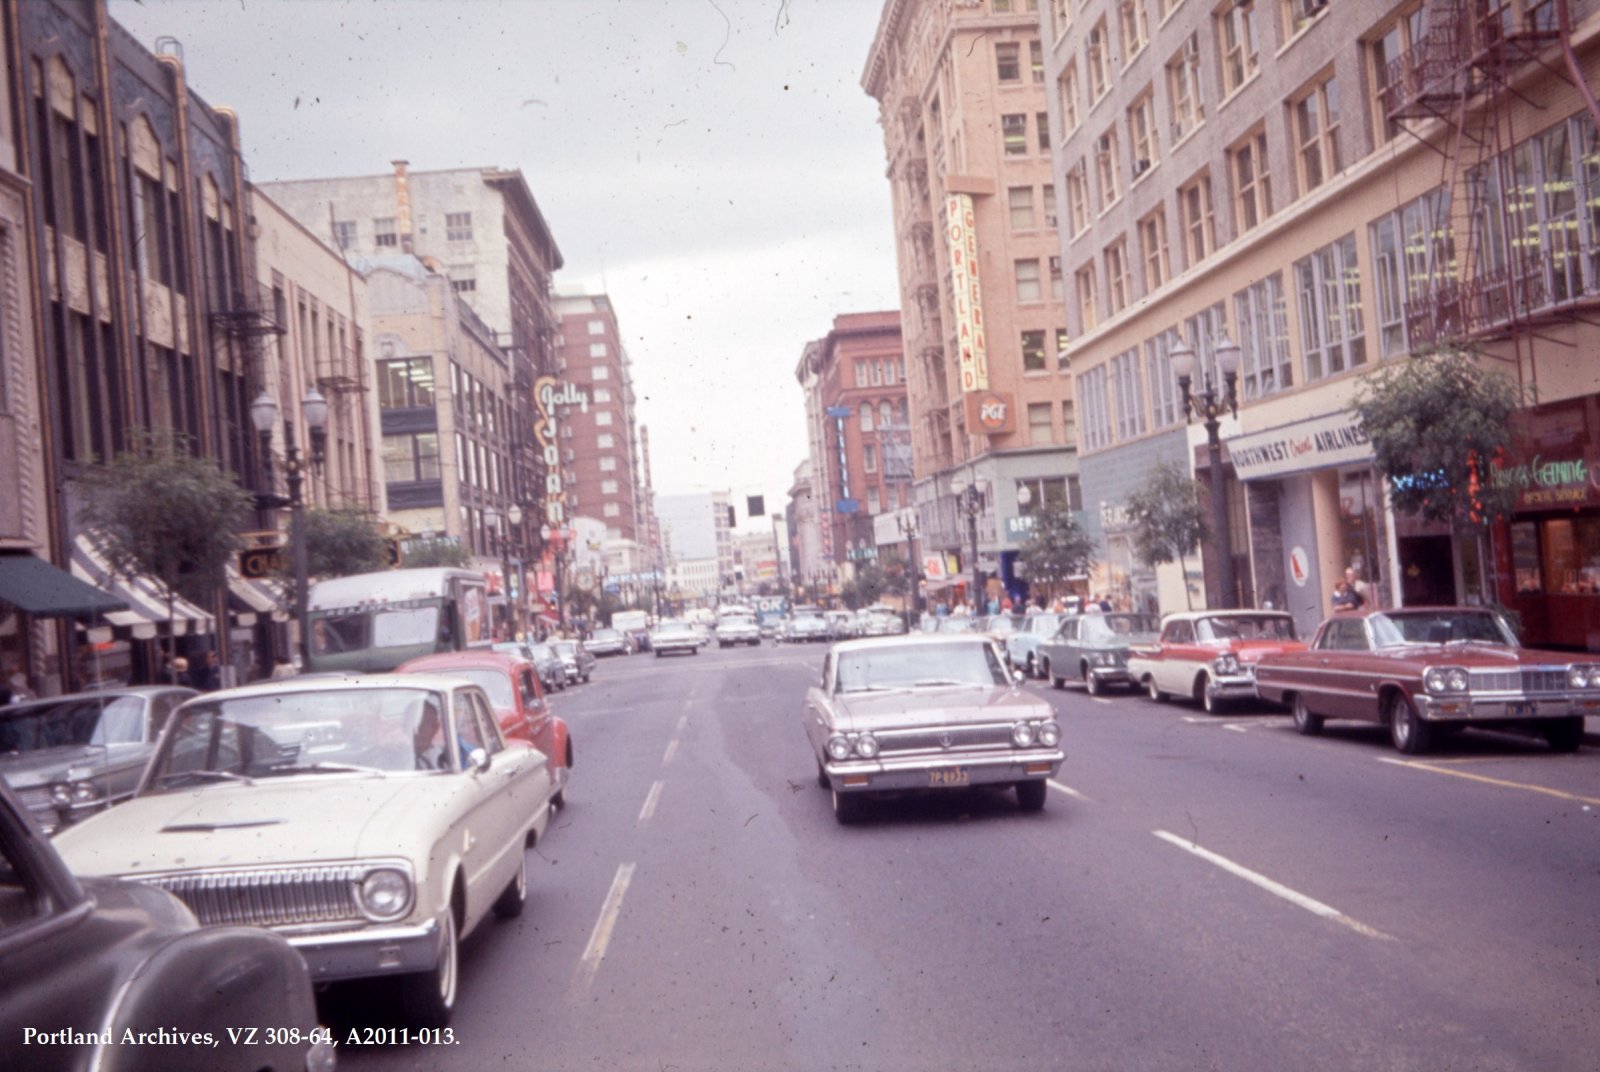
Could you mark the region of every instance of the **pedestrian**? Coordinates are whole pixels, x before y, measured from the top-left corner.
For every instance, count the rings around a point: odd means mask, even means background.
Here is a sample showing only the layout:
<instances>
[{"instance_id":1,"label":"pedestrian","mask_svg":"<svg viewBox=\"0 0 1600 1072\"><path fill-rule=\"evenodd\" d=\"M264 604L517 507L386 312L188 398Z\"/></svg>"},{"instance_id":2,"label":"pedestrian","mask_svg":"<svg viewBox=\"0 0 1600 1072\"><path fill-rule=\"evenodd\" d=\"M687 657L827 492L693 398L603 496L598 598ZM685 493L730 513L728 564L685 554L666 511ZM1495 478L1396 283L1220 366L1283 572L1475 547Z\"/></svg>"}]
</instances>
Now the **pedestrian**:
<instances>
[{"instance_id":1,"label":"pedestrian","mask_svg":"<svg viewBox=\"0 0 1600 1072\"><path fill-rule=\"evenodd\" d=\"M4 682L0 686L5 695L3 702L7 704L23 702L37 698L37 693L33 690L20 662L8 658Z\"/></svg>"},{"instance_id":2,"label":"pedestrian","mask_svg":"<svg viewBox=\"0 0 1600 1072\"><path fill-rule=\"evenodd\" d=\"M1367 583L1360 579L1358 573L1353 567L1347 567L1344 573L1344 578L1347 585L1362 598L1362 606L1368 601L1369 591Z\"/></svg>"},{"instance_id":3,"label":"pedestrian","mask_svg":"<svg viewBox=\"0 0 1600 1072\"><path fill-rule=\"evenodd\" d=\"M1330 599L1330 603L1334 612L1348 612L1358 610L1364 605L1366 599L1346 581L1342 579L1336 583Z\"/></svg>"},{"instance_id":4,"label":"pedestrian","mask_svg":"<svg viewBox=\"0 0 1600 1072\"><path fill-rule=\"evenodd\" d=\"M208 649L192 666L189 676L189 685L199 691L214 691L221 687L221 674L217 654L214 649Z\"/></svg>"}]
</instances>

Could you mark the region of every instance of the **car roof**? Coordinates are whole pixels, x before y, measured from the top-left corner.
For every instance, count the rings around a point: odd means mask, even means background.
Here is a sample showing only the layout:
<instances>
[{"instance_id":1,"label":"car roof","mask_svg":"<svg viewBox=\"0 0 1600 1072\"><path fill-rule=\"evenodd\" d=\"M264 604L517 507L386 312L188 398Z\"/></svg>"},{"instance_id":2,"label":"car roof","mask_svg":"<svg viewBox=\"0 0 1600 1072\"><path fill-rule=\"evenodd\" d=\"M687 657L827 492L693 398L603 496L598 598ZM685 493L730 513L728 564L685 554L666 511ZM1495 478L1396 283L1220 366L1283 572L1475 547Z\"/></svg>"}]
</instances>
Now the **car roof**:
<instances>
[{"instance_id":1,"label":"car roof","mask_svg":"<svg viewBox=\"0 0 1600 1072\"><path fill-rule=\"evenodd\" d=\"M451 668L476 669L494 668L514 672L517 668L531 665L527 659L509 650L470 650L430 654L409 660L397 669L398 673L424 672L434 675Z\"/></svg>"},{"instance_id":2,"label":"car roof","mask_svg":"<svg viewBox=\"0 0 1600 1072\"><path fill-rule=\"evenodd\" d=\"M843 655L862 650L872 650L894 645L926 646L930 647L972 645L991 645L995 642L987 634L979 632L960 633L909 634L892 636L854 639L840 642L834 645L832 650Z\"/></svg>"},{"instance_id":3,"label":"car roof","mask_svg":"<svg viewBox=\"0 0 1600 1072\"><path fill-rule=\"evenodd\" d=\"M445 674L389 672L385 673L331 672L274 680L267 680L233 688L200 694L190 700L201 698L210 699L284 695L329 691L344 688L409 688L439 692L442 681L465 686L474 684L465 678L452 678Z\"/></svg>"},{"instance_id":4,"label":"car roof","mask_svg":"<svg viewBox=\"0 0 1600 1072\"><path fill-rule=\"evenodd\" d=\"M7 717L24 713L33 708L86 700L110 700L122 697L135 697L146 698L158 694L176 691L198 696L198 690L182 685L143 685L89 690L46 697L41 697L13 704L0 706L0 717Z\"/></svg>"},{"instance_id":5,"label":"car roof","mask_svg":"<svg viewBox=\"0 0 1600 1072\"><path fill-rule=\"evenodd\" d=\"M1267 616L1287 618L1291 617L1290 612L1274 609L1226 609L1174 612L1164 616L1163 623L1172 621L1227 617L1256 617Z\"/></svg>"}]
</instances>

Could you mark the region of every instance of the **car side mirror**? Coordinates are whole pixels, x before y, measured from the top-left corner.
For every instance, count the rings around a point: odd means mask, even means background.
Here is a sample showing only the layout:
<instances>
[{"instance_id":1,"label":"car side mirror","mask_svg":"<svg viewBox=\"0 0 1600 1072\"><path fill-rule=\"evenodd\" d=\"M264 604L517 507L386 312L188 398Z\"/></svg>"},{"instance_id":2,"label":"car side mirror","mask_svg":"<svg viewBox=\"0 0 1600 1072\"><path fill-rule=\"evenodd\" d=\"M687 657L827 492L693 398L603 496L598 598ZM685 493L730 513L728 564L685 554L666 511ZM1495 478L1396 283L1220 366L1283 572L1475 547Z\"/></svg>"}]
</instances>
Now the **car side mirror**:
<instances>
[{"instance_id":1,"label":"car side mirror","mask_svg":"<svg viewBox=\"0 0 1600 1072\"><path fill-rule=\"evenodd\" d=\"M467 762L470 768L480 773L489 771L491 759L487 750L477 747L470 750L467 756Z\"/></svg>"}]
</instances>

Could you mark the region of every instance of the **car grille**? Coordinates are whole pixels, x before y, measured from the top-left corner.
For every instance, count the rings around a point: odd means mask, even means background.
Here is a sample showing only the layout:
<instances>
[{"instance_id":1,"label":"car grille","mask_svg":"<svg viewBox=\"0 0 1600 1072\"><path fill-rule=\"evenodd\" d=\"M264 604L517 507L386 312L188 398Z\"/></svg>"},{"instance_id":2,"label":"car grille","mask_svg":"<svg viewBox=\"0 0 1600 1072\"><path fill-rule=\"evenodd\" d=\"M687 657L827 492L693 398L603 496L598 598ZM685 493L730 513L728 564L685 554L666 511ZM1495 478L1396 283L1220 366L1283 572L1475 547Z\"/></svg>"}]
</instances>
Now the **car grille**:
<instances>
[{"instance_id":1,"label":"car grille","mask_svg":"<svg viewBox=\"0 0 1600 1072\"><path fill-rule=\"evenodd\" d=\"M1569 691L1566 666L1556 667L1527 667L1516 670L1497 671L1493 670L1474 670L1470 672L1471 687L1474 692L1492 692L1521 693L1526 695L1564 693Z\"/></svg>"},{"instance_id":2,"label":"car grille","mask_svg":"<svg viewBox=\"0 0 1600 1072\"><path fill-rule=\"evenodd\" d=\"M921 728L874 731L880 743L882 756L907 756L950 752L1007 751L1013 748L1011 737L1012 723Z\"/></svg>"},{"instance_id":3,"label":"car grille","mask_svg":"<svg viewBox=\"0 0 1600 1072\"><path fill-rule=\"evenodd\" d=\"M166 890L183 900L203 925L246 925L266 927L293 924L336 922L363 918L356 901L355 888L368 869L360 865L198 873L156 876L139 880Z\"/></svg>"},{"instance_id":4,"label":"car grille","mask_svg":"<svg viewBox=\"0 0 1600 1072\"><path fill-rule=\"evenodd\" d=\"M49 786L40 786L19 790L17 796L22 804L31 809L45 808L51 806L53 801L51 790Z\"/></svg>"}]
</instances>

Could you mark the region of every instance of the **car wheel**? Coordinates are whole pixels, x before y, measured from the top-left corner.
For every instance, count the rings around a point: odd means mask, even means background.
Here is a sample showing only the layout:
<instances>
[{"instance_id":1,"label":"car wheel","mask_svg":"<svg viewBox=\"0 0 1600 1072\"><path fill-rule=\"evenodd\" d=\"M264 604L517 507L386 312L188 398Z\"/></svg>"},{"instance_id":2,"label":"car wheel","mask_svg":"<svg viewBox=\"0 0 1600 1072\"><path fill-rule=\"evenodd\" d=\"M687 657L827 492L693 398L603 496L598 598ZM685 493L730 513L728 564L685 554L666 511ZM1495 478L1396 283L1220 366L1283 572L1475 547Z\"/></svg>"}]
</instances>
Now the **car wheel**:
<instances>
[{"instance_id":1,"label":"car wheel","mask_svg":"<svg viewBox=\"0 0 1600 1072\"><path fill-rule=\"evenodd\" d=\"M865 803L864 798L859 794L842 793L835 789L831 794L833 811L838 824L850 824L858 821L863 816Z\"/></svg>"},{"instance_id":2,"label":"car wheel","mask_svg":"<svg viewBox=\"0 0 1600 1072\"><path fill-rule=\"evenodd\" d=\"M1552 749L1557 752L1570 753L1579 749L1584 733L1584 718L1580 716L1554 720L1545 726L1543 732L1546 739Z\"/></svg>"},{"instance_id":3,"label":"car wheel","mask_svg":"<svg viewBox=\"0 0 1600 1072\"><path fill-rule=\"evenodd\" d=\"M491 908L498 919L511 919L521 915L527 899L527 873L526 856L524 852L519 861L517 874Z\"/></svg>"},{"instance_id":4,"label":"car wheel","mask_svg":"<svg viewBox=\"0 0 1600 1072\"><path fill-rule=\"evenodd\" d=\"M400 978L400 1003L405 1020L409 1025L421 1028L443 1028L449 1024L457 995L459 960L459 940L453 907L447 908L440 923L443 931L438 965L433 970L405 975Z\"/></svg>"},{"instance_id":5,"label":"car wheel","mask_svg":"<svg viewBox=\"0 0 1600 1072\"><path fill-rule=\"evenodd\" d=\"M1311 713L1302 694L1295 694L1292 706L1292 716L1295 728L1300 735L1313 736L1321 734L1325 717Z\"/></svg>"},{"instance_id":6,"label":"car wheel","mask_svg":"<svg viewBox=\"0 0 1600 1072\"><path fill-rule=\"evenodd\" d=\"M584 674L581 679L583 683L588 684L591 678L592 671Z\"/></svg>"},{"instance_id":7,"label":"car wheel","mask_svg":"<svg viewBox=\"0 0 1600 1072\"><path fill-rule=\"evenodd\" d=\"M1024 665L1024 672L1027 677L1032 678L1042 678L1045 676L1039 669L1034 653L1030 651Z\"/></svg>"},{"instance_id":8,"label":"car wheel","mask_svg":"<svg viewBox=\"0 0 1600 1072\"><path fill-rule=\"evenodd\" d=\"M1159 703L1165 703L1168 699L1167 695L1159 688L1153 675L1146 677L1144 684L1148 698L1153 701Z\"/></svg>"},{"instance_id":9,"label":"car wheel","mask_svg":"<svg viewBox=\"0 0 1600 1072\"><path fill-rule=\"evenodd\" d=\"M820 788L832 790L831 783L821 762L817 762L817 783Z\"/></svg>"},{"instance_id":10,"label":"car wheel","mask_svg":"<svg viewBox=\"0 0 1600 1072\"><path fill-rule=\"evenodd\" d=\"M1042 810L1046 801L1048 789L1046 781L1042 779L1036 779L1015 783L1015 789L1020 809L1025 812L1034 812Z\"/></svg>"},{"instance_id":11,"label":"car wheel","mask_svg":"<svg viewBox=\"0 0 1600 1072\"><path fill-rule=\"evenodd\" d=\"M1430 747L1432 736L1431 727L1420 718L1411 702L1403 695L1397 694L1391 697L1387 705L1391 740L1395 748L1402 753L1415 755L1425 753Z\"/></svg>"},{"instance_id":12,"label":"car wheel","mask_svg":"<svg viewBox=\"0 0 1600 1072\"><path fill-rule=\"evenodd\" d=\"M655 656L655 657L659 658L662 656L662 652L658 650L654 652Z\"/></svg>"},{"instance_id":13,"label":"car wheel","mask_svg":"<svg viewBox=\"0 0 1600 1072\"><path fill-rule=\"evenodd\" d=\"M1090 696L1102 696L1105 691L1104 686L1086 665L1081 667L1086 691Z\"/></svg>"},{"instance_id":14,"label":"car wheel","mask_svg":"<svg viewBox=\"0 0 1600 1072\"><path fill-rule=\"evenodd\" d=\"M1196 697L1207 714L1217 715L1224 713L1228 705L1225 701L1215 696L1210 686L1210 677L1203 676L1196 684Z\"/></svg>"}]
</instances>

